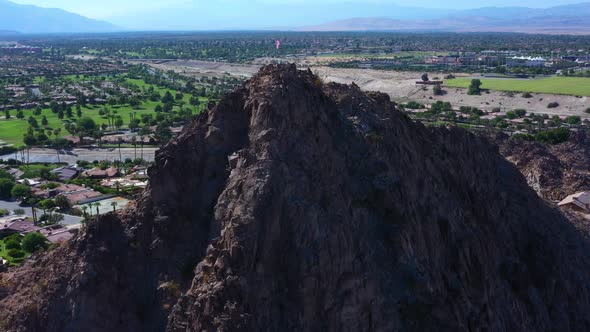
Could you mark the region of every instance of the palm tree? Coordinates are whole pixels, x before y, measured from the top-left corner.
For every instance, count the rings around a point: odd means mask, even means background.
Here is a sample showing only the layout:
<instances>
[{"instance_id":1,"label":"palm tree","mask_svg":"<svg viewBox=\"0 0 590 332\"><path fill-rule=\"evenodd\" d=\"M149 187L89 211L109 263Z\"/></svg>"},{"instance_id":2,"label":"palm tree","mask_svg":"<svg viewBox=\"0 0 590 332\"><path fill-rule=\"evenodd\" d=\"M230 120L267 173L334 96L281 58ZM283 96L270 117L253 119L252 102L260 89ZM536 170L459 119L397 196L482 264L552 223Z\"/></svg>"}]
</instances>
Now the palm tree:
<instances>
[{"instance_id":1,"label":"palm tree","mask_svg":"<svg viewBox=\"0 0 590 332\"><path fill-rule=\"evenodd\" d=\"M141 146L141 158L143 161L143 155L144 139L144 135L142 134L140 134Z\"/></svg>"},{"instance_id":2,"label":"palm tree","mask_svg":"<svg viewBox=\"0 0 590 332\"><path fill-rule=\"evenodd\" d=\"M53 135L55 136L56 150L58 161L58 163L61 163L60 159L59 146L57 146L57 142L58 136L59 136L61 132L61 128L58 128L53 131Z\"/></svg>"},{"instance_id":3,"label":"palm tree","mask_svg":"<svg viewBox=\"0 0 590 332\"><path fill-rule=\"evenodd\" d=\"M140 130L141 146L141 158L143 161L143 154L144 142L146 136L147 138L150 134L150 130L149 127L145 126L140 129Z\"/></svg>"},{"instance_id":4,"label":"palm tree","mask_svg":"<svg viewBox=\"0 0 590 332\"><path fill-rule=\"evenodd\" d=\"M87 213L88 207L89 206L85 205L81 207L81 208L83 212L85 220L87 217Z\"/></svg>"},{"instance_id":5,"label":"palm tree","mask_svg":"<svg viewBox=\"0 0 590 332\"><path fill-rule=\"evenodd\" d=\"M113 207L113 212L116 212L116 208L118 204L117 202L111 202L111 206Z\"/></svg>"},{"instance_id":6,"label":"palm tree","mask_svg":"<svg viewBox=\"0 0 590 332\"><path fill-rule=\"evenodd\" d=\"M99 208L101 205L101 203L97 202L95 203L94 204L96 208L96 214L97 216L100 215Z\"/></svg>"},{"instance_id":7,"label":"palm tree","mask_svg":"<svg viewBox=\"0 0 590 332\"><path fill-rule=\"evenodd\" d=\"M31 206L32 210L33 222L35 226L37 223L37 217L36 210L34 206L34 205Z\"/></svg>"},{"instance_id":8,"label":"palm tree","mask_svg":"<svg viewBox=\"0 0 590 332\"><path fill-rule=\"evenodd\" d=\"M129 114L130 118L130 122L132 122L136 117L136 112L130 112Z\"/></svg>"},{"instance_id":9,"label":"palm tree","mask_svg":"<svg viewBox=\"0 0 590 332\"><path fill-rule=\"evenodd\" d=\"M100 128L93 133L94 138L98 141L98 146L100 147L102 142L103 132Z\"/></svg>"},{"instance_id":10,"label":"palm tree","mask_svg":"<svg viewBox=\"0 0 590 332\"><path fill-rule=\"evenodd\" d=\"M134 147L134 159L137 159L136 143L137 139L136 136L132 136L131 139L131 141Z\"/></svg>"},{"instance_id":11,"label":"palm tree","mask_svg":"<svg viewBox=\"0 0 590 332\"><path fill-rule=\"evenodd\" d=\"M122 162L121 148L121 144L123 143L123 141L122 137L118 137L117 141L118 145L119 155L119 160L122 165L123 160Z\"/></svg>"}]
</instances>

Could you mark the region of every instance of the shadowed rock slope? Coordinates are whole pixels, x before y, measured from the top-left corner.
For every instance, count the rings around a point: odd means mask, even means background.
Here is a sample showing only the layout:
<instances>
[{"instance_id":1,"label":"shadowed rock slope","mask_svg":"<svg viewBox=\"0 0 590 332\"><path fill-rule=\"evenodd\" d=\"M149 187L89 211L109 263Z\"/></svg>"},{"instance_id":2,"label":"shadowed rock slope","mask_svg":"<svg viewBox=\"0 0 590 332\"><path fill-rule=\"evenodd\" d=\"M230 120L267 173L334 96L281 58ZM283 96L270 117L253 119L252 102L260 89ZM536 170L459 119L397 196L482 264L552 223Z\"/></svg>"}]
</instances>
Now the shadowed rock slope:
<instances>
[{"instance_id":1,"label":"shadowed rock slope","mask_svg":"<svg viewBox=\"0 0 590 332\"><path fill-rule=\"evenodd\" d=\"M552 201L560 201L569 195L581 191L590 190L590 137L587 131L571 132L567 142L555 145L551 145L511 138L506 134L498 133L489 136L491 140L499 145L501 153L519 168L527 180L530 186L534 188L540 196Z\"/></svg>"},{"instance_id":2,"label":"shadowed rock slope","mask_svg":"<svg viewBox=\"0 0 590 332\"><path fill-rule=\"evenodd\" d=\"M200 116L158 154L150 173L151 183L136 205L121 215L107 215L94 222L78 237L0 278L0 325L7 331L476 331L584 331L590 329L588 245L564 217L537 196L516 168L499 154L495 145L460 129L426 128L401 114L385 94L361 92L358 87L323 83L314 75L285 66L267 66L242 88L226 96L214 110Z\"/></svg>"}]
</instances>

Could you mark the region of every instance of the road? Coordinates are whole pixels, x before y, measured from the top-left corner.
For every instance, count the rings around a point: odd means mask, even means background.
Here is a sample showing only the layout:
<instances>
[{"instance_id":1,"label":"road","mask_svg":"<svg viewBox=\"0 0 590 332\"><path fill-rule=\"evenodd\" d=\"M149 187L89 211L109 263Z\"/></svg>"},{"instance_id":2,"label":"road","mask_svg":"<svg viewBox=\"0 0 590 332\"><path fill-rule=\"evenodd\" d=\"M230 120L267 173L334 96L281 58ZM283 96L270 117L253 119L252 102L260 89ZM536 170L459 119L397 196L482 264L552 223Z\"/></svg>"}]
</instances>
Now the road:
<instances>
[{"instance_id":1,"label":"road","mask_svg":"<svg viewBox=\"0 0 590 332\"><path fill-rule=\"evenodd\" d=\"M0 209L4 209L8 210L12 212L16 209L23 209L28 217L32 217L32 209L29 207L21 207L15 202L0 200ZM64 219L61 224L69 228L74 226L80 225L82 218L80 217L69 215L64 215ZM39 216L42 212L41 210L37 210Z\"/></svg>"},{"instance_id":2,"label":"road","mask_svg":"<svg viewBox=\"0 0 590 332\"><path fill-rule=\"evenodd\" d=\"M30 163L59 163L57 162L72 164L79 160L84 160L90 162L97 160L101 161L105 160L112 161L119 160L119 149L115 148L107 149L74 149L58 155L57 151L53 149L34 148L25 154L25 158L28 158ZM128 159L141 158L141 149L127 148L121 148L121 157L123 160ZM154 160L155 152L159 149L151 147L143 149L143 159L150 162ZM15 154L0 156L0 159L15 159ZM21 155L19 154L17 159L21 160Z\"/></svg>"}]
</instances>

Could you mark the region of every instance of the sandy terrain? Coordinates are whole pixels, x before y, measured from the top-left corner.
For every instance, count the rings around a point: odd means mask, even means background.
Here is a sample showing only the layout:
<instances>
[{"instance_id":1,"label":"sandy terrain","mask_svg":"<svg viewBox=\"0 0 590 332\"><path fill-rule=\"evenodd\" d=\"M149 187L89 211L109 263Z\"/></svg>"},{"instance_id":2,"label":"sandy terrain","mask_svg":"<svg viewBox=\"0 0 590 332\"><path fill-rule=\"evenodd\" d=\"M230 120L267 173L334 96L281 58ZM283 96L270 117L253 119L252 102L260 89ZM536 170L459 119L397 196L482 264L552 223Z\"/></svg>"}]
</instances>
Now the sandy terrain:
<instances>
[{"instance_id":1,"label":"sandy terrain","mask_svg":"<svg viewBox=\"0 0 590 332\"><path fill-rule=\"evenodd\" d=\"M426 92L421 87L417 87L415 83L420 77L421 73L380 71L361 69L342 69L323 67L312 68L323 80L344 83L354 82L365 90L381 91L389 94L393 100L404 102L414 100L423 103L431 103L438 100L450 102L454 106L468 106L477 107L483 110L489 110L498 107L504 111L516 109L525 109L530 112L564 116L573 115L578 115L584 118L590 118L590 114L583 111L590 106L590 97L584 97L544 94L532 94L533 98L523 98L520 93L515 93L512 98L506 92L496 91L491 91L480 96L473 96L467 95L467 89L451 88L443 88L447 93L442 96L433 96L432 87L428 87ZM550 109L546 106L551 102L557 102L561 106ZM433 78L440 74L430 73L429 77Z\"/></svg>"},{"instance_id":2,"label":"sandy terrain","mask_svg":"<svg viewBox=\"0 0 590 332\"><path fill-rule=\"evenodd\" d=\"M239 77L250 77L258 71L259 65L238 64L219 62L214 62L195 60L179 60L160 63L155 63L151 61L140 61L140 62L165 71L172 70L179 73L196 77L207 76L222 76L228 74Z\"/></svg>"},{"instance_id":3,"label":"sandy terrain","mask_svg":"<svg viewBox=\"0 0 590 332\"><path fill-rule=\"evenodd\" d=\"M412 100L428 104L438 100L450 102L454 107L465 106L477 107L483 110L489 110L499 107L503 111L522 109L535 113L565 116L576 115L590 119L590 115L584 112L590 105L590 97L581 97L545 94L533 94L533 98L524 98L517 92L511 98L507 93L498 91L491 91L480 96L469 96L466 89L450 88L445 88L446 94L442 96L434 96L429 86L427 92L416 86L415 82L420 79L422 73L409 72L382 71L367 69L344 69L313 65L309 67L326 82L335 82L348 84L353 82L365 90L381 91L390 95L392 99L402 103ZM263 63L268 63L277 59L262 59L254 64L234 64L191 60L185 61L172 61L159 64L147 63L150 65L163 70L173 70L177 72L197 77L202 76L218 76L228 74L241 77L249 77L256 73ZM300 68L306 68L311 64L319 63L311 58L301 58L296 61ZM551 102L557 102L561 106L551 109L546 106ZM431 79L444 76L439 73L428 73Z\"/></svg>"}]
</instances>

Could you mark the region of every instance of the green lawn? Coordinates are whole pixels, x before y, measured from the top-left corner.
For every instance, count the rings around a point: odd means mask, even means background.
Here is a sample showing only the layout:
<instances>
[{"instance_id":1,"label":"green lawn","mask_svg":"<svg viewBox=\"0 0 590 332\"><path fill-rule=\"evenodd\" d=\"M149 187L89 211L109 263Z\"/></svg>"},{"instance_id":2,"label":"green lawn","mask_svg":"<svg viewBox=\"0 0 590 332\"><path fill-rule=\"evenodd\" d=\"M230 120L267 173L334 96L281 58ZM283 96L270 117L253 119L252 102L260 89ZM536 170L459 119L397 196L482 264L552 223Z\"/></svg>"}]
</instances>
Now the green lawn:
<instances>
[{"instance_id":1,"label":"green lawn","mask_svg":"<svg viewBox=\"0 0 590 332\"><path fill-rule=\"evenodd\" d=\"M68 75L62 75L58 77L62 80L66 79L71 81L74 82L78 82L91 79L93 79L99 77L95 75L89 76L83 75L77 75L72 74ZM33 79L35 84L39 84L45 82L46 78L42 76L38 76Z\"/></svg>"},{"instance_id":2,"label":"green lawn","mask_svg":"<svg viewBox=\"0 0 590 332\"><path fill-rule=\"evenodd\" d=\"M133 79L127 78L127 82L138 86L141 88L145 87L146 88L153 86L154 90L161 94L163 96L166 92L170 92L174 97L177 91L171 89L163 88L145 83L145 81L138 79ZM199 97L200 104L199 109L203 109L209 101L208 97ZM189 103L191 95L186 93L182 95L186 106L189 106Z\"/></svg>"},{"instance_id":3,"label":"green lawn","mask_svg":"<svg viewBox=\"0 0 590 332\"><path fill-rule=\"evenodd\" d=\"M30 164L26 165L23 165L18 168L24 173L22 177L23 178L28 178L28 179L41 177L41 170L46 169L53 170L60 167L64 166L65 165L53 164Z\"/></svg>"},{"instance_id":4,"label":"green lawn","mask_svg":"<svg viewBox=\"0 0 590 332\"><path fill-rule=\"evenodd\" d=\"M46 168L55 169L64 165L56 164L30 164L26 165L23 165L18 168L22 171L26 171L28 170L37 171Z\"/></svg>"},{"instance_id":5,"label":"green lawn","mask_svg":"<svg viewBox=\"0 0 590 332\"><path fill-rule=\"evenodd\" d=\"M4 240L0 240L0 258L5 258L3 259L10 260L7 258L10 258L7 254L5 247Z\"/></svg>"},{"instance_id":6,"label":"green lawn","mask_svg":"<svg viewBox=\"0 0 590 332\"><path fill-rule=\"evenodd\" d=\"M22 146L23 135L27 130L29 126L27 119L33 114L33 110L23 110L25 117L22 119L16 119L17 110L10 110L11 118L8 120L5 119L4 113L0 113L0 141L17 146ZM141 114L155 114L155 107L162 102L153 102L148 100L144 102L136 109L127 105L117 106L107 106L112 110L116 110L123 120L125 126L129 124L131 112L135 113L137 118L141 118ZM47 116L48 124L47 129L52 129L62 128L59 137L70 135L64 128L64 121L69 119L65 116L63 120L58 119L58 114L54 113L49 109L44 109L41 116L35 116L40 127L42 127L41 122L43 115ZM87 107L82 108L83 116L89 116L99 125L107 123L107 119L102 117L98 112L103 106L98 105L91 108ZM128 82L135 84L141 87L149 87L150 85L141 80L128 79ZM174 96L176 91L155 86L153 88L163 96L166 91L170 91ZM199 97L201 103L198 108L199 112L207 106L208 99L204 97ZM193 107L189 105L190 95L185 93L183 99L186 107ZM76 115L76 110L74 107L73 111L74 115L70 120L74 122L79 118ZM55 139L55 136L50 137Z\"/></svg>"},{"instance_id":7,"label":"green lawn","mask_svg":"<svg viewBox=\"0 0 590 332\"><path fill-rule=\"evenodd\" d=\"M552 78L530 79L480 79L482 82L482 88L486 89L504 91L525 92L572 95L583 96L590 96L590 78L566 77L550 77ZM470 84L472 78L455 78L457 79L445 80L445 86L452 87L467 88Z\"/></svg>"},{"instance_id":8,"label":"green lawn","mask_svg":"<svg viewBox=\"0 0 590 332\"><path fill-rule=\"evenodd\" d=\"M22 145L23 135L27 130L29 126L27 119L33 114L33 110L24 110L25 119L16 119L16 110L11 112L11 119L7 120L0 113L0 139L10 144L17 145ZM111 107L112 110L116 110L123 120L126 126L130 120L129 114L135 112L138 118L143 114L152 114L157 103L153 102L146 102L139 109L134 109L128 106L115 107ZM64 120L68 120L67 116L62 120L58 119L58 114L54 113L49 109L44 109L41 116L35 116L41 128L41 120L43 115L47 117L48 123L47 129L53 129L62 128L59 137L70 135L63 126ZM93 108L82 108L83 116L87 116L91 118L99 125L108 121L99 114L100 105ZM78 116L74 115L71 119L74 123Z\"/></svg>"},{"instance_id":9,"label":"green lawn","mask_svg":"<svg viewBox=\"0 0 590 332\"><path fill-rule=\"evenodd\" d=\"M23 262L23 260L30 256L31 254L25 251L25 257L21 259L14 259L10 256L7 253L4 240L0 240L0 257L3 258L9 262L9 264L13 266L18 265Z\"/></svg>"}]
</instances>

